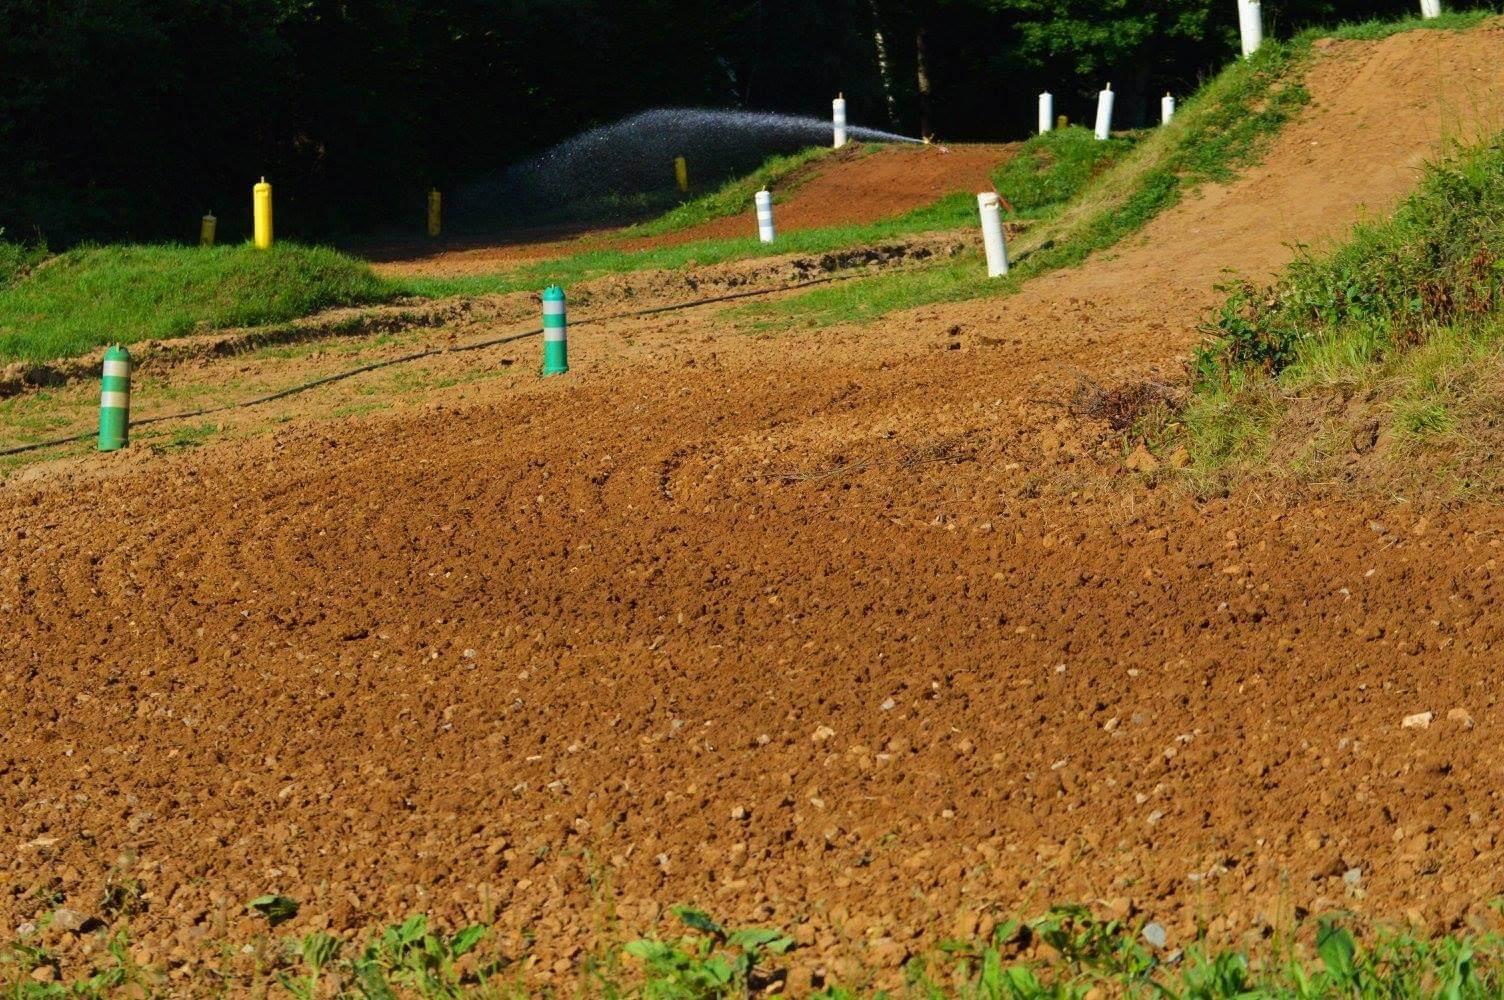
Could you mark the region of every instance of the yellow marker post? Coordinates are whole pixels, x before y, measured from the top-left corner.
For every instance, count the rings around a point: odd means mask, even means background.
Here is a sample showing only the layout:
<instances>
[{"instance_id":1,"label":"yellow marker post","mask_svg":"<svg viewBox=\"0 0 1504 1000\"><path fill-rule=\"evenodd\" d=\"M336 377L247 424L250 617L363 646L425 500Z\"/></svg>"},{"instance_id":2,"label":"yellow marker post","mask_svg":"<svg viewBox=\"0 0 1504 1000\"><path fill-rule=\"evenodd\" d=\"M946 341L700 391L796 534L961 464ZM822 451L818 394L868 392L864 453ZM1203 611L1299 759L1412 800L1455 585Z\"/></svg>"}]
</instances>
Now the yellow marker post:
<instances>
[{"instance_id":1,"label":"yellow marker post","mask_svg":"<svg viewBox=\"0 0 1504 1000\"><path fill-rule=\"evenodd\" d=\"M201 247L214 247L217 228L217 219L210 211L201 218L200 243Z\"/></svg>"},{"instance_id":2,"label":"yellow marker post","mask_svg":"<svg viewBox=\"0 0 1504 1000\"><path fill-rule=\"evenodd\" d=\"M440 191L435 188L430 191L428 197L427 224L427 233L430 238L440 237L441 229L442 196Z\"/></svg>"},{"instance_id":3,"label":"yellow marker post","mask_svg":"<svg viewBox=\"0 0 1504 1000\"><path fill-rule=\"evenodd\" d=\"M254 244L257 249L267 249L271 247L273 238L272 187L264 177L253 188L253 206Z\"/></svg>"},{"instance_id":4,"label":"yellow marker post","mask_svg":"<svg viewBox=\"0 0 1504 1000\"><path fill-rule=\"evenodd\" d=\"M1060 115L1057 120L1057 128L1063 130L1069 126L1069 119L1067 115Z\"/></svg>"},{"instance_id":5,"label":"yellow marker post","mask_svg":"<svg viewBox=\"0 0 1504 1000\"><path fill-rule=\"evenodd\" d=\"M680 156L675 159L675 174L678 187L681 192L687 193L689 190L689 182L686 157Z\"/></svg>"}]
</instances>

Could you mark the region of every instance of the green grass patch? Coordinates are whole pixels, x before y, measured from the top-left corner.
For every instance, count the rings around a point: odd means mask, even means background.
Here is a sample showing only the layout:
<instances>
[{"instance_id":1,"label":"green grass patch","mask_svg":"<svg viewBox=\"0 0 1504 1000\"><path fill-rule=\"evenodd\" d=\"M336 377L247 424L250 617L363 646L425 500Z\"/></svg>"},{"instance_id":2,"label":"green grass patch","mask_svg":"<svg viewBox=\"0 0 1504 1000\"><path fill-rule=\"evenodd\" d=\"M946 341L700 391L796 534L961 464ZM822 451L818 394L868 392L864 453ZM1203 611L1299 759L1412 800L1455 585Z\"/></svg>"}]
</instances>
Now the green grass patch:
<instances>
[{"instance_id":1,"label":"green grass patch","mask_svg":"<svg viewBox=\"0 0 1504 1000\"><path fill-rule=\"evenodd\" d=\"M1388 218L1358 225L1345 243L1323 256L1301 253L1273 285L1261 288L1245 283L1235 286L1209 328L1211 338L1195 357L1193 398L1183 414L1188 446L1200 476L1221 477L1262 467L1269 454L1301 455L1298 439L1312 436L1302 411L1325 407L1331 395L1360 400L1321 422L1328 432L1379 422L1379 436L1391 435L1397 443L1391 454L1413 456L1418 445L1446 444L1454 456L1466 454L1468 441L1494 444L1496 379L1487 373L1501 366L1497 347L1504 332L1504 142L1503 134L1469 147L1456 147L1445 159L1429 167L1418 189ZM1372 444L1361 440L1355 450L1368 451Z\"/></svg>"},{"instance_id":2,"label":"green grass patch","mask_svg":"<svg viewBox=\"0 0 1504 1000\"><path fill-rule=\"evenodd\" d=\"M1344 25L1321 34L1341 40L1378 41L1403 32L1415 30L1468 30L1498 15L1497 9L1486 8L1466 11L1444 11L1440 17L1428 20L1416 15L1397 20L1372 20Z\"/></svg>"},{"instance_id":3,"label":"green grass patch","mask_svg":"<svg viewBox=\"0 0 1504 1000\"><path fill-rule=\"evenodd\" d=\"M672 270L693 266L705 266L773 254L821 254L899 239L918 233L951 230L975 222L975 197L965 194L955 194L895 218L872 223L783 233L771 248L760 243L755 235L746 238L708 240L642 251L603 250L586 252L557 260L541 261L502 274L437 278L403 278L403 288L411 294L432 297L502 293L538 289L555 282L566 286L609 274L656 269Z\"/></svg>"},{"instance_id":4,"label":"green grass patch","mask_svg":"<svg viewBox=\"0 0 1504 1000\"><path fill-rule=\"evenodd\" d=\"M756 193L766 188L773 190L775 203L788 193L784 183L813 163L834 153L830 148L812 147L792 154L771 157L752 173L728 181L716 190L692 199L672 209L656 219L630 227L623 235L647 237L685 230L705 223L746 212Z\"/></svg>"},{"instance_id":5,"label":"green grass patch","mask_svg":"<svg viewBox=\"0 0 1504 1000\"><path fill-rule=\"evenodd\" d=\"M264 252L245 245L207 249L167 245L86 247L72 250L31 269L30 273L0 288L0 360L46 360L77 355L108 343L128 344L148 338L171 338L219 328L260 325L292 320L326 308L388 301L400 293L399 287L377 278L365 263L325 248L280 244Z\"/></svg>"},{"instance_id":6,"label":"green grass patch","mask_svg":"<svg viewBox=\"0 0 1504 1000\"><path fill-rule=\"evenodd\" d=\"M911 273L877 276L851 285L743 308L740 313L757 329L824 325L873 319L893 310L983 296L1012 294L1023 281L1056 269L1074 266L1134 233L1204 182L1230 180L1239 169L1256 162L1270 139L1310 101L1300 77L1311 47L1309 36L1290 43L1268 42L1253 59L1232 64L1185 103L1169 125L1135 137L1098 144L1109 147L1098 154L1084 146L1097 143L1091 132L1076 127L1037 138L1024 146L1019 164L998 174L999 191L1019 209L1026 206L1046 219L1013 244L1017 264L1005 280L978 278L979 264L947 267L940 276ZM878 310L861 304L869 299L883 303Z\"/></svg>"},{"instance_id":7,"label":"green grass patch","mask_svg":"<svg viewBox=\"0 0 1504 1000\"><path fill-rule=\"evenodd\" d=\"M4 231L0 228L0 292L29 273L31 269L47 258L47 252L45 245L30 246L3 240Z\"/></svg>"},{"instance_id":8,"label":"green grass patch","mask_svg":"<svg viewBox=\"0 0 1504 1000\"><path fill-rule=\"evenodd\" d=\"M1074 1000L1104 996L1161 1000L1232 1000L1236 998L1443 997L1467 1000L1504 997L1504 937L1486 932L1427 937L1403 930L1360 930L1332 918L1278 928L1257 954L1215 946L1201 938L1175 943L1154 921L1101 919L1082 906L1060 906L1031 921L1005 920L982 939L945 941L935 952L908 961L899 987L880 991L858 982L820 983L798 995L823 1000ZM527 956L504 954L493 928L482 923L446 931L419 914L355 941L318 931L280 936L275 928L298 917L299 905L288 897L270 896L251 901L248 910L266 922L267 932L233 951L254 958L254 972L221 967L174 975L171 992L205 992L300 998L496 998L596 996L630 1000L722 1000L784 994L791 970L801 959L793 939L776 928L728 928L701 910L675 908L680 933L607 944L583 957L573 976L556 974L541 992L530 979ZM23 938L0 950L0 988L17 1000L148 995L169 985L161 970L134 962L124 930L104 936L90 975L67 983L58 978L59 959L40 944Z\"/></svg>"},{"instance_id":9,"label":"green grass patch","mask_svg":"<svg viewBox=\"0 0 1504 1000\"><path fill-rule=\"evenodd\" d=\"M1014 157L993 172L993 178L998 190L1012 207L1014 218L1035 218L1058 209L1081 193L1096 176L1130 152L1141 137L1141 133L1128 133L1114 136L1105 142L1097 140L1093 131L1079 126L1071 126L1034 136L1022 144Z\"/></svg>"}]
</instances>

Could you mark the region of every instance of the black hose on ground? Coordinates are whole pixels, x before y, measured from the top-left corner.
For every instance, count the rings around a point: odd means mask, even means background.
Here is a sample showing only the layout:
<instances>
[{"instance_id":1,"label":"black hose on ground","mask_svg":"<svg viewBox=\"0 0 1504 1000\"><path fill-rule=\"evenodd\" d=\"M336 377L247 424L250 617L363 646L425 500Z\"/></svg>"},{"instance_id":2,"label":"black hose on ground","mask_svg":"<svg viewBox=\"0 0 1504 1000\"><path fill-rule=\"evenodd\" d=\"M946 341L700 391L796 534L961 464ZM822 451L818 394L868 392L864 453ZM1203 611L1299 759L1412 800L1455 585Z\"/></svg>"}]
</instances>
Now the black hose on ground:
<instances>
[{"instance_id":1,"label":"black hose on ground","mask_svg":"<svg viewBox=\"0 0 1504 1000\"><path fill-rule=\"evenodd\" d=\"M136 427L176 420L188 419L260 405L376 370L441 354L478 350L542 335L542 327L535 329L468 344L427 349L398 357L370 363L247 400L177 413L154 416L131 421L129 427ZM652 315L735 300L796 290L866 276L861 273L828 276L773 288L733 292L693 301L571 321L572 327ZM0 449L1 457L70 444L89 439L96 432L90 431L70 436Z\"/></svg>"}]
</instances>

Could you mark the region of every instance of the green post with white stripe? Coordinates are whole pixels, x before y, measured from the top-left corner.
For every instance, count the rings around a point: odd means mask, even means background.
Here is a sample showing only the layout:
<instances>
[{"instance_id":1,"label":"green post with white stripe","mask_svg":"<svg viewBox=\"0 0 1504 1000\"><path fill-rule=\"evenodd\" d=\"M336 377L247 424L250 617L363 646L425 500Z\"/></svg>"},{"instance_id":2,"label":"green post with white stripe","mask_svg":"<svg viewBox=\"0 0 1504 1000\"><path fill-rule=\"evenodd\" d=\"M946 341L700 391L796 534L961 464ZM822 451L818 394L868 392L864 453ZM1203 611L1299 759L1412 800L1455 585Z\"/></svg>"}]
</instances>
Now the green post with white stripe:
<instances>
[{"instance_id":1,"label":"green post with white stripe","mask_svg":"<svg viewBox=\"0 0 1504 1000\"><path fill-rule=\"evenodd\" d=\"M98 450L104 452L118 450L128 445L128 436L131 360L128 351L119 344L109 348L105 355L103 364L98 442Z\"/></svg>"},{"instance_id":2,"label":"green post with white stripe","mask_svg":"<svg viewBox=\"0 0 1504 1000\"><path fill-rule=\"evenodd\" d=\"M543 376L568 373L567 329L565 293L559 285L549 285L542 294L544 351Z\"/></svg>"}]
</instances>

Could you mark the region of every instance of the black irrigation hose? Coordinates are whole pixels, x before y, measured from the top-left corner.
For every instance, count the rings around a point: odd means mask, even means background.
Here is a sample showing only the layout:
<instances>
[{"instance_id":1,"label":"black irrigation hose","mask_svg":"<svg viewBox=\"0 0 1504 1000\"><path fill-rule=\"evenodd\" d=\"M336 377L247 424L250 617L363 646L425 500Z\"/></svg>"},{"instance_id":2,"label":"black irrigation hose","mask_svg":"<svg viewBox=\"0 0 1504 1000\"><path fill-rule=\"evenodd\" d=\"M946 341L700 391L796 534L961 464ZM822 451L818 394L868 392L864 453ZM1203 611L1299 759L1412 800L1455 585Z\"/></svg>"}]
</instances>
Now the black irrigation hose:
<instances>
[{"instance_id":1,"label":"black irrigation hose","mask_svg":"<svg viewBox=\"0 0 1504 1000\"><path fill-rule=\"evenodd\" d=\"M542 335L542 327L518 333L459 346L434 348L371 363L247 400L194 410L132 420L128 426L136 427L169 421L194 418L231 410L253 407L376 370L441 354L471 351L505 344ZM862 274L844 274L817 278L769 289L739 291L693 301L571 321L571 327L658 314L740 299L791 291L866 276ZM60 446L85 440L94 436L94 431L71 436L0 449L0 457Z\"/></svg>"}]
</instances>

